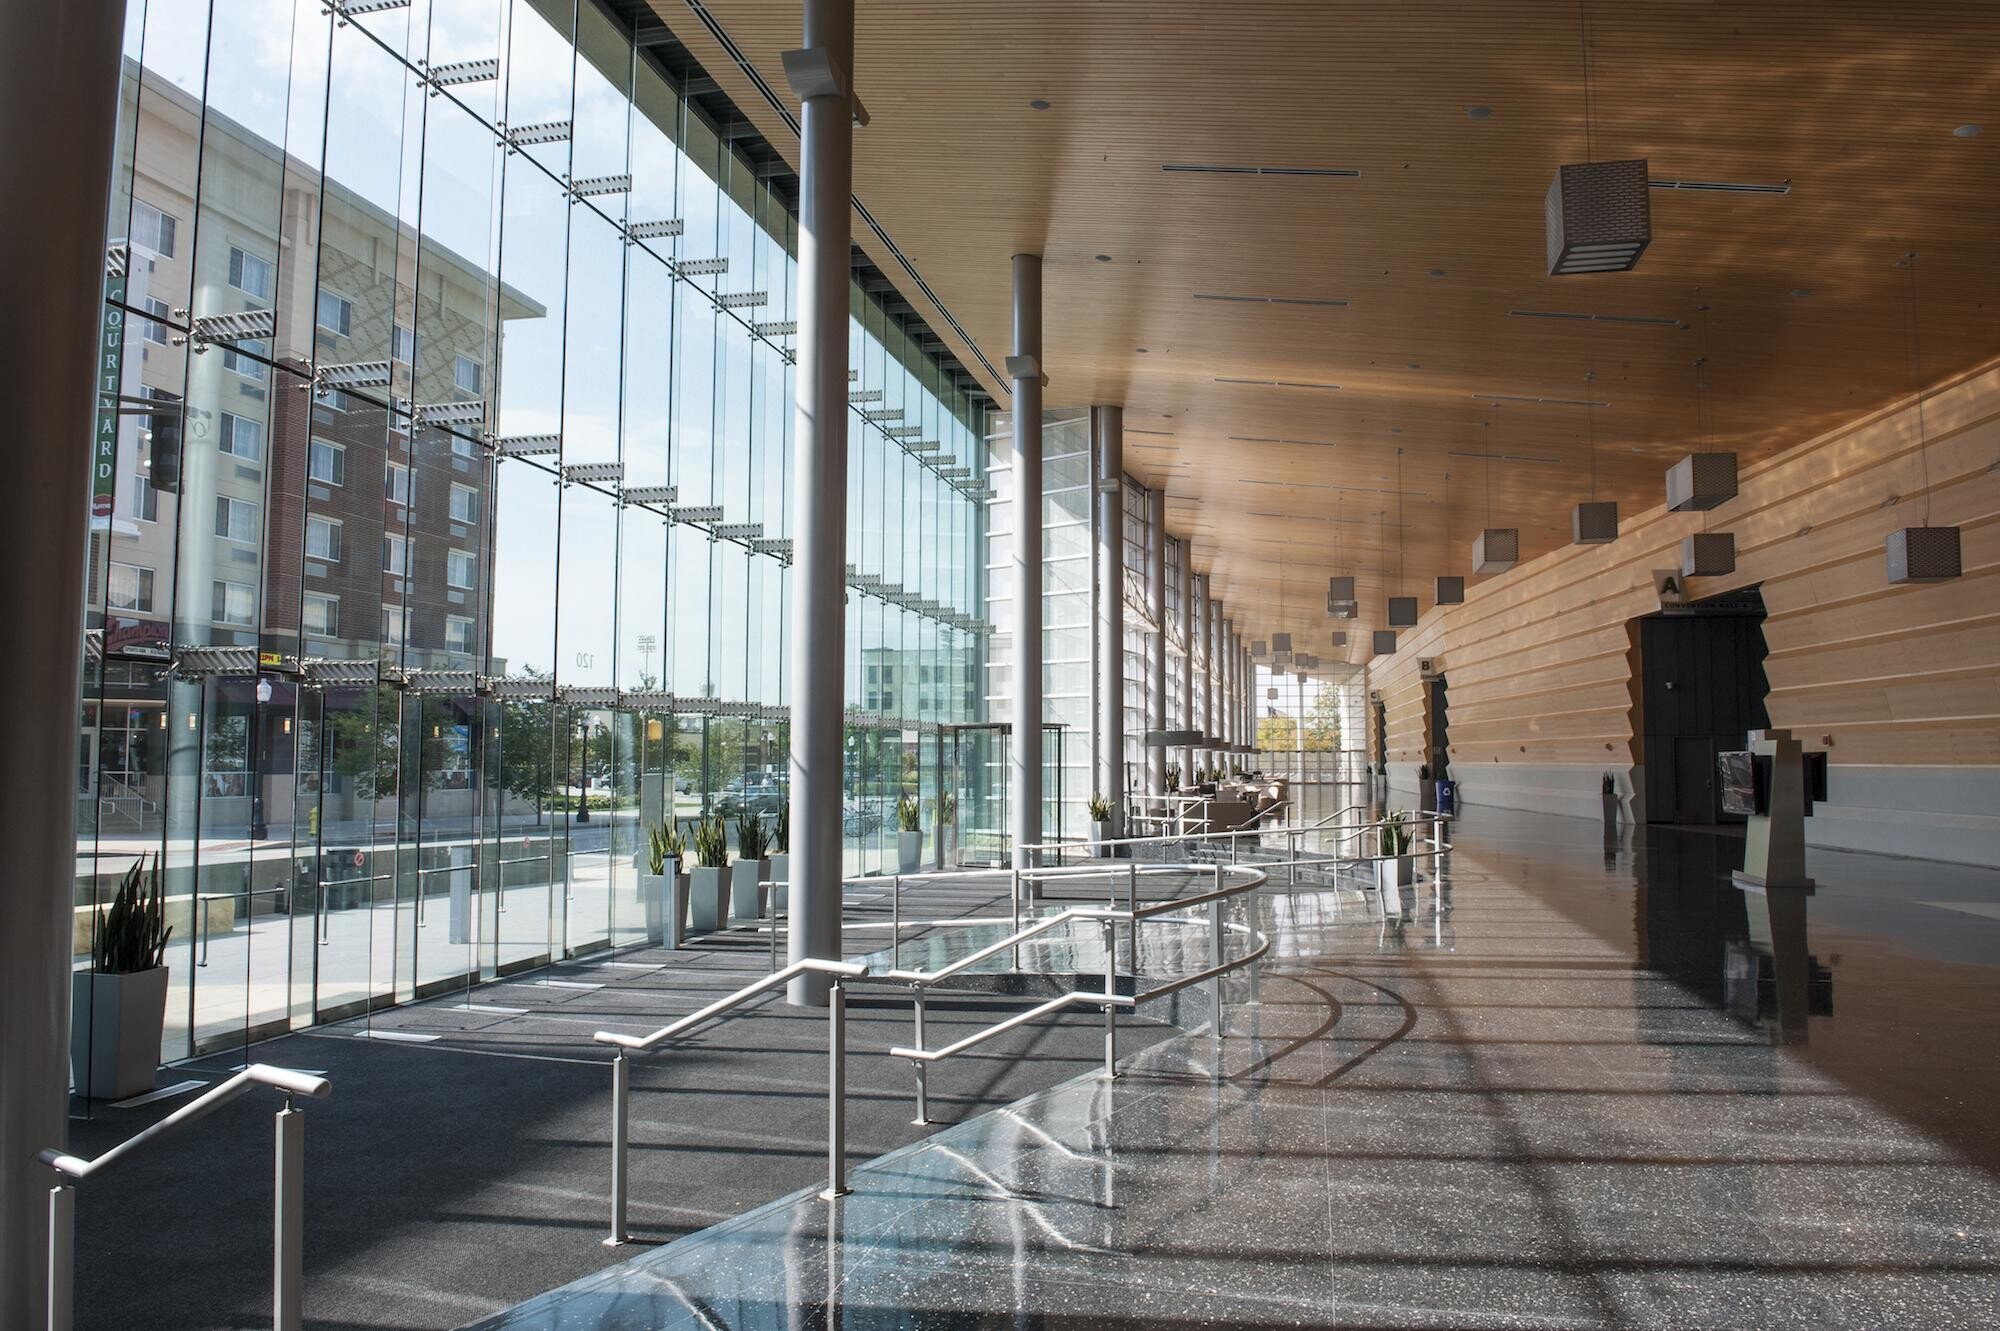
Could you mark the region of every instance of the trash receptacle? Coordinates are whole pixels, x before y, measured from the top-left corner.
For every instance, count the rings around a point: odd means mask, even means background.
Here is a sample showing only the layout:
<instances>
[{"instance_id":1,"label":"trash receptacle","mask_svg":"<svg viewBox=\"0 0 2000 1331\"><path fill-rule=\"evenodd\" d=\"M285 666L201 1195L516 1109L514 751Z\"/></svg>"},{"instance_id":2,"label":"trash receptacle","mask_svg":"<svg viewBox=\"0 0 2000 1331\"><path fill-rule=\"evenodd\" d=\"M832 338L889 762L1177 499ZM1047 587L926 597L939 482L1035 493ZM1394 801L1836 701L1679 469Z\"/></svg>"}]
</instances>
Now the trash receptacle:
<instances>
[{"instance_id":1,"label":"trash receptacle","mask_svg":"<svg viewBox=\"0 0 2000 1331\"><path fill-rule=\"evenodd\" d=\"M1456 782L1452 780L1440 780L1435 783L1436 789L1436 814L1441 817L1456 817Z\"/></svg>"}]
</instances>

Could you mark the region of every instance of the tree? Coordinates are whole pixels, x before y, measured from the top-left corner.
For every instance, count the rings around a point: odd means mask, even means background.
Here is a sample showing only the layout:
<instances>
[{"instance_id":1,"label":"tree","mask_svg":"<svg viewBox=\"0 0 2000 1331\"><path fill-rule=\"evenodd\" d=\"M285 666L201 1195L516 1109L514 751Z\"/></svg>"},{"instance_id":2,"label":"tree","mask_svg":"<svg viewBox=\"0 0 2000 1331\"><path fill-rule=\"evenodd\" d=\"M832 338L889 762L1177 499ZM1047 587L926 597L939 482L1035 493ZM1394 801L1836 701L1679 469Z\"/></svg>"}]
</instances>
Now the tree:
<instances>
[{"instance_id":1,"label":"tree","mask_svg":"<svg viewBox=\"0 0 2000 1331\"><path fill-rule=\"evenodd\" d=\"M1339 688L1323 684L1317 691L1311 712L1307 719L1303 748L1315 751L1334 751L1340 748L1341 735L1340 712L1341 693Z\"/></svg>"},{"instance_id":2,"label":"tree","mask_svg":"<svg viewBox=\"0 0 2000 1331\"><path fill-rule=\"evenodd\" d=\"M1286 715L1266 715L1259 719L1257 733L1257 745L1260 750L1270 752L1290 752L1296 747L1297 724L1294 718Z\"/></svg>"}]
</instances>

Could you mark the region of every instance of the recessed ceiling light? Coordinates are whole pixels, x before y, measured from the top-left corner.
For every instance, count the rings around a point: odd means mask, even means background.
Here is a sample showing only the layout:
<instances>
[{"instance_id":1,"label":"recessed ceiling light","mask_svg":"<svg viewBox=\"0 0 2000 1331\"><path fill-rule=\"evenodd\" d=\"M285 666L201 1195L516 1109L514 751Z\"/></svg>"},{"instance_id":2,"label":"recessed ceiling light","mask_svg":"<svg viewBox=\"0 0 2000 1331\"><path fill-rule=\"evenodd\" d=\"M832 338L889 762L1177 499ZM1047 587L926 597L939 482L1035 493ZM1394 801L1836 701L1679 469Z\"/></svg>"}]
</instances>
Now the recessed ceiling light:
<instances>
[{"instance_id":1,"label":"recessed ceiling light","mask_svg":"<svg viewBox=\"0 0 2000 1331\"><path fill-rule=\"evenodd\" d=\"M1144 347L1139 347L1135 348L1136 353L1145 354L1148 352L1148 348Z\"/></svg>"},{"instance_id":2,"label":"recessed ceiling light","mask_svg":"<svg viewBox=\"0 0 2000 1331\"><path fill-rule=\"evenodd\" d=\"M1977 137L1982 131L1982 127L1975 123L1966 123L1958 126L1953 130L1953 134L1958 137L1965 138Z\"/></svg>"},{"instance_id":3,"label":"recessed ceiling light","mask_svg":"<svg viewBox=\"0 0 2000 1331\"><path fill-rule=\"evenodd\" d=\"M1412 362L1407 364L1407 368L1411 370L1420 370L1422 366L1418 363Z\"/></svg>"},{"instance_id":4,"label":"recessed ceiling light","mask_svg":"<svg viewBox=\"0 0 2000 1331\"><path fill-rule=\"evenodd\" d=\"M1467 108L1466 113L1469 119L1476 120L1483 120L1489 118L1492 114L1491 108L1483 105L1474 105Z\"/></svg>"},{"instance_id":5,"label":"recessed ceiling light","mask_svg":"<svg viewBox=\"0 0 2000 1331\"><path fill-rule=\"evenodd\" d=\"M1441 278L1446 276L1446 270L1439 268L1433 268L1428 271L1428 276L1432 278Z\"/></svg>"},{"instance_id":6,"label":"recessed ceiling light","mask_svg":"<svg viewBox=\"0 0 2000 1331\"><path fill-rule=\"evenodd\" d=\"M1112 256L1105 254L1098 254L1095 257L1098 262L1111 262Z\"/></svg>"},{"instance_id":7,"label":"recessed ceiling light","mask_svg":"<svg viewBox=\"0 0 2000 1331\"><path fill-rule=\"evenodd\" d=\"M1031 109L1040 111L1050 109L1052 104L1047 100L1042 98L1034 98L1028 104Z\"/></svg>"},{"instance_id":8,"label":"recessed ceiling light","mask_svg":"<svg viewBox=\"0 0 2000 1331\"><path fill-rule=\"evenodd\" d=\"M1790 296L1797 298L1803 298L1812 295L1811 288L1797 287L1790 290Z\"/></svg>"}]
</instances>

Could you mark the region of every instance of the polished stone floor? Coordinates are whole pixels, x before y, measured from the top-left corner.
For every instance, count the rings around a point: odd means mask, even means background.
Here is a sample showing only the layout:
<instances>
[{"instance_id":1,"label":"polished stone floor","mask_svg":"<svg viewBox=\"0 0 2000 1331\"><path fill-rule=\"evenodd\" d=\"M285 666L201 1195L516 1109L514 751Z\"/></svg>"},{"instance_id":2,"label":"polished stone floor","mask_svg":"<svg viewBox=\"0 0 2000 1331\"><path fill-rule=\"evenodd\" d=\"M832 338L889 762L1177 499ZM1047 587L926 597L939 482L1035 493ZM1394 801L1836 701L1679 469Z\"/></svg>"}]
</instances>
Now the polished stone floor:
<instances>
[{"instance_id":1,"label":"polished stone floor","mask_svg":"<svg viewBox=\"0 0 2000 1331\"><path fill-rule=\"evenodd\" d=\"M1150 1046L1110 1081L1089 1074L928 1137L854 1170L852 1195L830 1206L803 1192L653 1250L478 1325L485 1328L1389 1326L1420 1327L1991 1327L2000 1324L2000 1075L1991 1037L2000 1018L2000 884L1990 872L1836 852L1812 855L1815 896L1766 899L1729 885L1740 839L1645 829L1616 843L1578 819L1473 812L1456 824L1441 876L1388 905L1358 891L1269 889L1258 901L1259 923L1276 941L1255 1006L1242 980L1229 984L1222 1025Z\"/></svg>"}]
</instances>

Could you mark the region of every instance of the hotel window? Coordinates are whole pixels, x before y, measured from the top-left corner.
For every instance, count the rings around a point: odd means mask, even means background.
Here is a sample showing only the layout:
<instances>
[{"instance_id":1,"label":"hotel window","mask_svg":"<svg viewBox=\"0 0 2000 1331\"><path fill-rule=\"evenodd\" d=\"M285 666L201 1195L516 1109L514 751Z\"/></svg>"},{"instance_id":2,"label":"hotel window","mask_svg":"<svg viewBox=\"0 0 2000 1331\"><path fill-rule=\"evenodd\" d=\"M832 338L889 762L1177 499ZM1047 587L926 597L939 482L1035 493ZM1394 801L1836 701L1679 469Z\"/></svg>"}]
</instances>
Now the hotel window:
<instances>
[{"instance_id":1,"label":"hotel window","mask_svg":"<svg viewBox=\"0 0 2000 1331\"><path fill-rule=\"evenodd\" d=\"M390 429L395 433L407 436L411 432L412 422L412 406L408 399L391 395L388 419ZM408 447L407 442L397 445L404 448Z\"/></svg>"},{"instance_id":2,"label":"hotel window","mask_svg":"<svg viewBox=\"0 0 2000 1331\"><path fill-rule=\"evenodd\" d=\"M153 522L157 520L158 494L149 477L143 474L134 474L131 479L130 500L130 516L137 521Z\"/></svg>"},{"instance_id":3,"label":"hotel window","mask_svg":"<svg viewBox=\"0 0 2000 1331\"><path fill-rule=\"evenodd\" d=\"M234 344L223 344L222 349L222 365L227 370L261 383L266 378L266 366L255 357L268 354L267 343L261 339L240 339Z\"/></svg>"},{"instance_id":4,"label":"hotel window","mask_svg":"<svg viewBox=\"0 0 2000 1331\"><path fill-rule=\"evenodd\" d=\"M398 576L406 576L409 567L407 538L400 535L385 533L383 537L383 572Z\"/></svg>"},{"instance_id":5,"label":"hotel window","mask_svg":"<svg viewBox=\"0 0 2000 1331\"><path fill-rule=\"evenodd\" d=\"M167 345L169 341L169 330L165 321L170 317L170 307L166 301L147 296L141 303L150 316L142 321L142 335L145 341L158 345Z\"/></svg>"},{"instance_id":6,"label":"hotel window","mask_svg":"<svg viewBox=\"0 0 2000 1331\"><path fill-rule=\"evenodd\" d=\"M271 299L273 267L271 262L232 245L229 251L228 285L266 302Z\"/></svg>"},{"instance_id":7,"label":"hotel window","mask_svg":"<svg viewBox=\"0 0 2000 1331\"><path fill-rule=\"evenodd\" d=\"M474 652L474 622L471 618L458 616L447 616L445 628L445 645L448 651L469 655Z\"/></svg>"},{"instance_id":8,"label":"hotel window","mask_svg":"<svg viewBox=\"0 0 2000 1331\"><path fill-rule=\"evenodd\" d=\"M455 433L450 436L451 442L451 452L456 458L472 459L478 457L478 447L474 440L464 435Z\"/></svg>"},{"instance_id":9,"label":"hotel window","mask_svg":"<svg viewBox=\"0 0 2000 1331\"><path fill-rule=\"evenodd\" d=\"M150 613L154 610L154 569L125 563L111 562L107 584L107 605L110 610Z\"/></svg>"},{"instance_id":10,"label":"hotel window","mask_svg":"<svg viewBox=\"0 0 2000 1331\"><path fill-rule=\"evenodd\" d=\"M132 209L131 239L133 243L148 249L162 257L174 257L177 232L177 219L142 201L135 200Z\"/></svg>"},{"instance_id":11,"label":"hotel window","mask_svg":"<svg viewBox=\"0 0 2000 1331\"><path fill-rule=\"evenodd\" d=\"M216 503L215 535L220 538L247 544L256 541L258 509L256 503L229 496L217 496Z\"/></svg>"},{"instance_id":12,"label":"hotel window","mask_svg":"<svg viewBox=\"0 0 2000 1331\"><path fill-rule=\"evenodd\" d=\"M317 298L317 323L320 328L344 337L350 335L353 309L352 302L329 291L321 290Z\"/></svg>"},{"instance_id":13,"label":"hotel window","mask_svg":"<svg viewBox=\"0 0 2000 1331\"><path fill-rule=\"evenodd\" d=\"M212 614L215 622L230 626L247 627L254 623L254 590L251 585L217 579L212 582L213 609Z\"/></svg>"},{"instance_id":14,"label":"hotel window","mask_svg":"<svg viewBox=\"0 0 2000 1331\"><path fill-rule=\"evenodd\" d=\"M264 428L261 422L222 411L220 415L218 442L219 451L246 463L261 464L264 454Z\"/></svg>"},{"instance_id":15,"label":"hotel window","mask_svg":"<svg viewBox=\"0 0 2000 1331\"><path fill-rule=\"evenodd\" d=\"M386 464L385 481L385 499L392 503L403 506L408 506L410 499L410 469L406 466L391 462Z\"/></svg>"},{"instance_id":16,"label":"hotel window","mask_svg":"<svg viewBox=\"0 0 2000 1331\"><path fill-rule=\"evenodd\" d=\"M392 337L392 356L395 361L405 364L413 364L417 341L414 331L399 324L394 326Z\"/></svg>"},{"instance_id":17,"label":"hotel window","mask_svg":"<svg viewBox=\"0 0 2000 1331\"><path fill-rule=\"evenodd\" d=\"M344 484L345 447L316 437L310 442L309 455L309 475L312 480L324 484L338 486Z\"/></svg>"},{"instance_id":18,"label":"hotel window","mask_svg":"<svg viewBox=\"0 0 2000 1331\"><path fill-rule=\"evenodd\" d=\"M450 587L462 590L470 590L475 584L475 564L473 554L467 551L454 549L448 552L447 581Z\"/></svg>"},{"instance_id":19,"label":"hotel window","mask_svg":"<svg viewBox=\"0 0 2000 1331\"><path fill-rule=\"evenodd\" d=\"M306 557L331 563L339 563L342 556L342 524L335 520L317 516L307 518L305 541Z\"/></svg>"},{"instance_id":20,"label":"hotel window","mask_svg":"<svg viewBox=\"0 0 2000 1331\"><path fill-rule=\"evenodd\" d=\"M472 488L454 483L451 488L450 501L450 517L452 521L463 524L475 524L478 519L478 492Z\"/></svg>"},{"instance_id":21,"label":"hotel window","mask_svg":"<svg viewBox=\"0 0 2000 1331\"><path fill-rule=\"evenodd\" d=\"M384 604L382 608L382 628L381 640L384 646L400 646L404 640L404 609L401 605Z\"/></svg>"},{"instance_id":22,"label":"hotel window","mask_svg":"<svg viewBox=\"0 0 2000 1331\"><path fill-rule=\"evenodd\" d=\"M463 355L459 355L455 357L454 372L454 381L456 389L468 394L477 395L482 391L483 367L481 362Z\"/></svg>"},{"instance_id":23,"label":"hotel window","mask_svg":"<svg viewBox=\"0 0 2000 1331\"><path fill-rule=\"evenodd\" d=\"M337 637L339 633L339 599L335 596L317 593L305 593L302 605L302 629L305 634L321 637Z\"/></svg>"}]
</instances>

